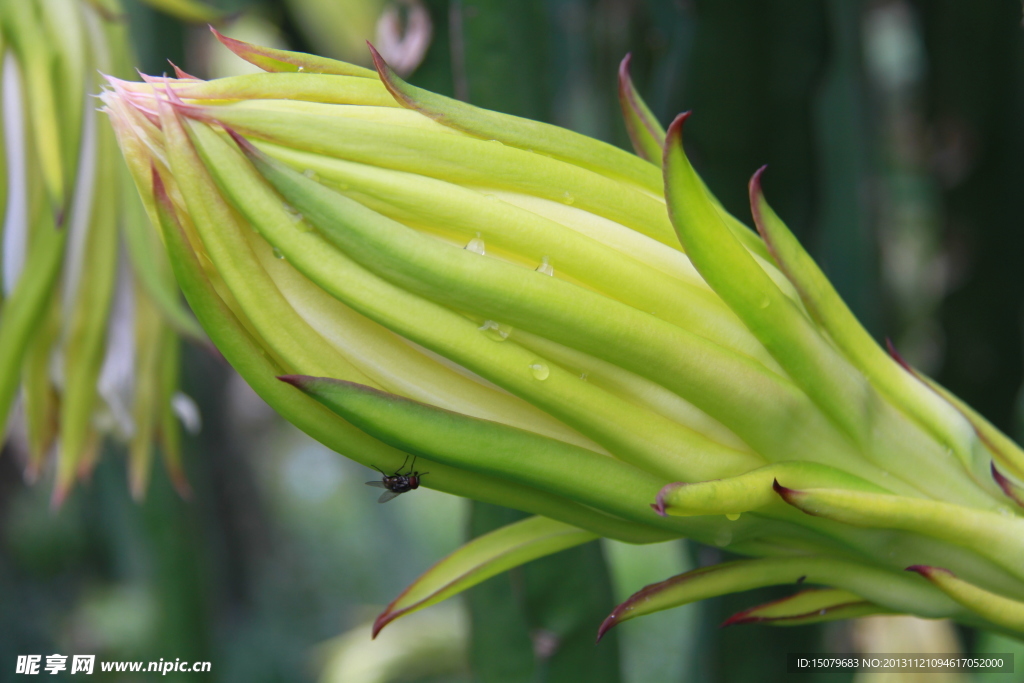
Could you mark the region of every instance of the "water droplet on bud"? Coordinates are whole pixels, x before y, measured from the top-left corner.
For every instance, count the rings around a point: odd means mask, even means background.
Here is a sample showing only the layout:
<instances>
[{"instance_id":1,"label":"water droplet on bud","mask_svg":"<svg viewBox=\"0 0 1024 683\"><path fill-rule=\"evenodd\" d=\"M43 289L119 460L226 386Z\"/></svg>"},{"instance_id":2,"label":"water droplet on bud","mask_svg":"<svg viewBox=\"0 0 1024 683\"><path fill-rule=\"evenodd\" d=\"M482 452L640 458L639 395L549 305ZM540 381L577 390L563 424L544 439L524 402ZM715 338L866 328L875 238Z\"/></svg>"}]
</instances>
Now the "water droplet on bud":
<instances>
[{"instance_id":1,"label":"water droplet on bud","mask_svg":"<svg viewBox=\"0 0 1024 683\"><path fill-rule=\"evenodd\" d=\"M549 261L549 257L545 255L542 259L542 263L536 269L536 271L549 276L554 276L554 270Z\"/></svg>"},{"instance_id":2,"label":"water droplet on bud","mask_svg":"<svg viewBox=\"0 0 1024 683\"><path fill-rule=\"evenodd\" d=\"M476 237L470 240L464 248L468 251L483 255L485 254L485 243L478 232Z\"/></svg>"},{"instance_id":3,"label":"water droplet on bud","mask_svg":"<svg viewBox=\"0 0 1024 683\"><path fill-rule=\"evenodd\" d=\"M283 252L277 247L273 247L272 252L275 258L282 260L284 260L285 256Z\"/></svg>"},{"instance_id":4,"label":"water droplet on bud","mask_svg":"<svg viewBox=\"0 0 1024 683\"><path fill-rule=\"evenodd\" d=\"M319 177L315 171L311 169L305 169L302 174L307 178L315 181L319 181Z\"/></svg>"},{"instance_id":5,"label":"water droplet on bud","mask_svg":"<svg viewBox=\"0 0 1024 683\"><path fill-rule=\"evenodd\" d=\"M532 375L539 380L545 380L549 377L550 371L549 367L545 364L541 362L537 362L529 365Z\"/></svg>"},{"instance_id":6,"label":"water droplet on bud","mask_svg":"<svg viewBox=\"0 0 1024 683\"><path fill-rule=\"evenodd\" d=\"M719 547L726 547L732 542L732 532L726 529L721 529L716 535L714 539L714 544Z\"/></svg>"},{"instance_id":7,"label":"water droplet on bud","mask_svg":"<svg viewBox=\"0 0 1024 683\"><path fill-rule=\"evenodd\" d=\"M492 320L488 320L478 329L483 332L491 339L498 342L505 341L511 333L513 327L498 323Z\"/></svg>"},{"instance_id":8,"label":"water droplet on bud","mask_svg":"<svg viewBox=\"0 0 1024 683\"><path fill-rule=\"evenodd\" d=\"M770 305L770 299L766 298L764 298L760 303L760 308L763 309L767 309Z\"/></svg>"},{"instance_id":9,"label":"water droplet on bud","mask_svg":"<svg viewBox=\"0 0 1024 683\"><path fill-rule=\"evenodd\" d=\"M730 521L735 521L739 519L741 515L741 513L729 513L724 516Z\"/></svg>"},{"instance_id":10,"label":"water droplet on bud","mask_svg":"<svg viewBox=\"0 0 1024 683\"><path fill-rule=\"evenodd\" d=\"M575 196L567 191L562 194L562 201L566 204L572 206L575 202Z\"/></svg>"}]
</instances>

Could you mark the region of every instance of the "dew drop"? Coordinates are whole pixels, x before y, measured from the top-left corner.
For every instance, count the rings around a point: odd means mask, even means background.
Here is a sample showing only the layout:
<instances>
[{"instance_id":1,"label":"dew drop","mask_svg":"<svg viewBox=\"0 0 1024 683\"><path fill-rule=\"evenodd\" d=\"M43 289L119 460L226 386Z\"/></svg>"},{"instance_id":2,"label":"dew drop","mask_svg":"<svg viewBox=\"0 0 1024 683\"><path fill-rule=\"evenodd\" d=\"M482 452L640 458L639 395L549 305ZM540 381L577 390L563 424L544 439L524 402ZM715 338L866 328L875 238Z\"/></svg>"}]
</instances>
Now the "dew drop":
<instances>
[{"instance_id":1,"label":"dew drop","mask_svg":"<svg viewBox=\"0 0 1024 683\"><path fill-rule=\"evenodd\" d=\"M536 268L536 271L549 276L554 276L554 270L553 266L549 262L549 257L545 255L542 259L542 263Z\"/></svg>"},{"instance_id":2,"label":"dew drop","mask_svg":"<svg viewBox=\"0 0 1024 683\"><path fill-rule=\"evenodd\" d=\"M272 252L275 258L282 260L284 260L285 256L283 252L277 247L273 247Z\"/></svg>"},{"instance_id":3,"label":"dew drop","mask_svg":"<svg viewBox=\"0 0 1024 683\"><path fill-rule=\"evenodd\" d=\"M477 328L491 339L500 342L505 341L510 335L512 330L511 326L501 324L491 320L486 320L483 325Z\"/></svg>"},{"instance_id":4,"label":"dew drop","mask_svg":"<svg viewBox=\"0 0 1024 683\"><path fill-rule=\"evenodd\" d=\"M766 298L764 298L760 303L760 308L763 309L767 309L770 305L770 299Z\"/></svg>"},{"instance_id":5,"label":"dew drop","mask_svg":"<svg viewBox=\"0 0 1024 683\"><path fill-rule=\"evenodd\" d=\"M315 171L311 169L305 169L302 174L307 178L315 181L319 181L319 177Z\"/></svg>"},{"instance_id":6,"label":"dew drop","mask_svg":"<svg viewBox=\"0 0 1024 683\"><path fill-rule=\"evenodd\" d=\"M575 196L567 191L563 193L562 198L563 203L572 206L575 202Z\"/></svg>"},{"instance_id":7,"label":"dew drop","mask_svg":"<svg viewBox=\"0 0 1024 683\"><path fill-rule=\"evenodd\" d=\"M539 362L528 365L532 374L537 380L545 380L549 377L550 371L549 367L546 364Z\"/></svg>"},{"instance_id":8,"label":"dew drop","mask_svg":"<svg viewBox=\"0 0 1024 683\"><path fill-rule=\"evenodd\" d=\"M714 541L715 545L719 547L723 547L727 546L731 543L732 539L732 532L726 529L723 529L716 534Z\"/></svg>"},{"instance_id":9,"label":"dew drop","mask_svg":"<svg viewBox=\"0 0 1024 683\"><path fill-rule=\"evenodd\" d=\"M478 232L477 236L469 241L464 248L468 251L481 255L485 255L485 243Z\"/></svg>"},{"instance_id":10,"label":"dew drop","mask_svg":"<svg viewBox=\"0 0 1024 683\"><path fill-rule=\"evenodd\" d=\"M741 513L729 513L724 516L730 521L735 521L739 519L741 515Z\"/></svg>"}]
</instances>

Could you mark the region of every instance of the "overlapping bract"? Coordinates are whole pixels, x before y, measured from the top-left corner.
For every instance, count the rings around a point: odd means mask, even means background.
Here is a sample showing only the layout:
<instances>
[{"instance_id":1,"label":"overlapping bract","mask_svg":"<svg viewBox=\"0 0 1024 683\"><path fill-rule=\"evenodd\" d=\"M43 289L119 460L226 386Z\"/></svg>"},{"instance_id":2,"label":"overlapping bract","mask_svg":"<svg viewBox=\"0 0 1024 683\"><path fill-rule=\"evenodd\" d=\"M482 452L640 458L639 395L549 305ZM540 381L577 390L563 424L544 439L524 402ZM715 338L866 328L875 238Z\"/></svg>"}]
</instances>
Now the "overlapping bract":
<instances>
[{"instance_id":1,"label":"overlapping bract","mask_svg":"<svg viewBox=\"0 0 1024 683\"><path fill-rule=\"evenodd\" d=\"M105 99L141 193L163 230L178 280L204 327L232 364L284 416L340 453L388 472L415 454L424 486L529 511L539 516L478 538L429 571L381 615L377 627L522 562L602 535L642 544L684 536L758 558L688 573L647 588L615 611L601 630L634 616L714 595L766 585L803 582L828 588L743 612L731 622L800 623L872 613L907 612L1018 632L1024 604L1024 524L1012 493L1024 471L1024 453L976 414L887 356L864 331L762 197L758 173L751 182L752 215L763 240L720 207L694 172L681 148L684 115L665 132L650 115L622 69L620 91L629 129L644 158L552 126L474 108L405 84L376 56L377 75L336 62L231 42L229 47L272 73L213 81L150 79L144 84L113 81Z\"/></svg>"},{"instance_id":2,"label":"overlapping bract","mask_svg":"<svg viewBox=\"0 0 1024 683\"><path fill-rule=\"evenodd\" d=\"M28 450L26 477L36 479L51 447L58 451L53 502L59 506L77 477L89 475L106 432L129 442L130 486L136 498L145 494L154 442L159 439L171 477L182 493L188 490L179 460L179 428L172 402L191 412L188 400L178 395L178 330L197 336L202 332L179 302L172 274L157 233L149 225L120 155L109 123L95 109L103 72L126 75L132 68L125 18L117 1L22 0L0 4L0 58L2 62L3 122L0 206L3 210L2 308L0 312L0 417L6 425L19 397ZM164 2L170 9L198 11L202 7L191 0Z\"/></svg>"}]
</instances>

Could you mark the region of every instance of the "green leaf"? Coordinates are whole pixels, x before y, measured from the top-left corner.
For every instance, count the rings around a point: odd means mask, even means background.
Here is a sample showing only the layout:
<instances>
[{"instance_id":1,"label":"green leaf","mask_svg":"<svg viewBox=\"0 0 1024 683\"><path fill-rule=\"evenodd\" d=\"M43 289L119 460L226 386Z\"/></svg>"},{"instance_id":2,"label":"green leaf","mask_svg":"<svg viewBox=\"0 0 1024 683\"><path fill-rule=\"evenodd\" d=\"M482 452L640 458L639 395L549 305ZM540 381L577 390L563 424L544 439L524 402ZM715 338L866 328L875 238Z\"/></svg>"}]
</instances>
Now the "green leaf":
<instances>
[{"instance_id":1,"label":"green leaf","mask_svg":"<svg viewBox=\"0 0 1024 683\"><path fill-rule=\"evenodd\" d=\"M395 619L453 596L491 577L528 562L595 539L596 535L557 521L541 517L531 517L475 538L435 565L412 584L377 617L373 631L374 636L385 626Z\"/></svg>"}]
</instances>

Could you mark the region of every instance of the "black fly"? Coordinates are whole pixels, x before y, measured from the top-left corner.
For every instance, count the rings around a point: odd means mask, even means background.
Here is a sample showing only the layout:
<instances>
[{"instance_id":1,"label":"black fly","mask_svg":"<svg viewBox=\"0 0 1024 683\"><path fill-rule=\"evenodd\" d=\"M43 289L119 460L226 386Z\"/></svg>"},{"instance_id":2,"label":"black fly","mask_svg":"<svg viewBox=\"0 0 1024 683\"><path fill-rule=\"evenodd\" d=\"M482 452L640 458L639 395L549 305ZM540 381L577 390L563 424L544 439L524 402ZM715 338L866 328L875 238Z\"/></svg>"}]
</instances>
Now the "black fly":
<instances>
[{"instance_id":1,"label":"black fly","mask_svg":"<svg viewBox=\"0 0 1024 683\"><path fill-rule=\"evenodd\" d=\"M413 470L416 460L415 456L409 471L402 475L409 456L407 455L403 465L391 476L374 466L383 476L382 480L367 481L365 485L386 489L378 499L378 503L385 503L403 493L410 491L419 487L420 477L430 472L419 473Z\"/></svg>"}]
</instances>

